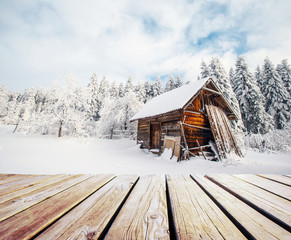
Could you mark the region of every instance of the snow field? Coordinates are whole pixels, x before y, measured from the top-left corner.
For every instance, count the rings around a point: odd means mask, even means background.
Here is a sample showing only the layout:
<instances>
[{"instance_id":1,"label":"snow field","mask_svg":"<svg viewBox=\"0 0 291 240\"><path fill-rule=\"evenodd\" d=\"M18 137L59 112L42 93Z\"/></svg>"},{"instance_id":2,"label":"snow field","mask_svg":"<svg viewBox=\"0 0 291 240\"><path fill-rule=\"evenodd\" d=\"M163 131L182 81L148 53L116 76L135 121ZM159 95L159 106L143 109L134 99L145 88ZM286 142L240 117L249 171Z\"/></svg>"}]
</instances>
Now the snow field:
<instances>
[{"instance_id":1,"label":"snow field","mask_svg":"<svg viewBox=\"0 0 291 240\"><path fill-rule=\"evenodd\" d=\"M217 162L206 161L201 157L193 158L189 161L178 162L169 159L169 152L160 156L155 155L139 148L135 141L127 139L115 140L92 138L70 138L68 137L58 138L54 136L41 136L37 135L31 136L23 135L19 133L13 134L14 126L0 126L0 173L35 174L58 174L62 173L71 174L98 174L102 173L125 174L136 174L140 175L153 174L192 174L228 173L230 174L249 173L253 174L260 173L287 174L291 174L291 153L260 153L249 149L245 151L245 158L228 160Z\"/></svg>"}]
</instances>

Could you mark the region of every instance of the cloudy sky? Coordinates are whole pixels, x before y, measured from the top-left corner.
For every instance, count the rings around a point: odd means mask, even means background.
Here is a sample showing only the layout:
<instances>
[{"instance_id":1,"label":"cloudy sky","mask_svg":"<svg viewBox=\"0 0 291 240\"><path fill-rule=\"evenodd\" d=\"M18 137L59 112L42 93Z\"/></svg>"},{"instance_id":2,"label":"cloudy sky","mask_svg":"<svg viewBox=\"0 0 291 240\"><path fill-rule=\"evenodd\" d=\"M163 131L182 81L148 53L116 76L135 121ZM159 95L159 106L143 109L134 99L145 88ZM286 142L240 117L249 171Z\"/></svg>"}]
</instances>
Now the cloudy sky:
<instances>
[{"instance_id":1,"label":"cloudy sky","mask_svg":"<svg viewBox=\"0 0 291 240\"><path fill-rule=\"evenodd\" d=\"M61 81L66 74L71 74L77 79L79 83L85 86L95 71L100 79L105 75L109 80L126 81L131 74L135 81L139 80L154 79L158 76L166 80L170 74L182 76L184 81L196 79L199 72L199 67L202 59L208 62L212 56L219 56L227 69L234 64L237 55L244 55L252 70L268 55L275 65L287 57L291 63L291 1L287 0L191 0L78 0L0 0L0 85L4 85L9 89L14 91L32 87L50 87L54 81Z\"/></svg>"}]
</instances>

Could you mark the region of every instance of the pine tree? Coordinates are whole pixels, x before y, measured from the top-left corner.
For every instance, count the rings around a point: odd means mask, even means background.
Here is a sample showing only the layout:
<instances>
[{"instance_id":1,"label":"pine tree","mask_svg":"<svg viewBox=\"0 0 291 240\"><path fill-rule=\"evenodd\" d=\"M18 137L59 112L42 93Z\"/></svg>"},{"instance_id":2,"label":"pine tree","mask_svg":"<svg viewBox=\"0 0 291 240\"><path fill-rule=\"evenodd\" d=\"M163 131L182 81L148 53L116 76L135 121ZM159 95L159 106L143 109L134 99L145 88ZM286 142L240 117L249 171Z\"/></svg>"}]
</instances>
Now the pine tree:
<instances>
[{"instance_id":1,"label":"pine tree","mask_svg":"<svg viewBox=\"0 0 291 240\"><path fill-rule=\"evenodd\" d=\"M170 91L176 88L175 83L174 77L175 76L171 75L167 83L166 82L165 92Z\"/></svg>"},{"instance_id":2,"label":"pine tree","mask_svg":"<svg viewBox=\"0 0 291 240\"><path fill-rule=\"evenodd\" d=\"M121 98L124 97L125 92L123 83L121 82L118 89L119 93L119 97Z\"/></svg>"},{"instance_id":3,"label":"pine tree","mask_svg":"<svg viewBox=\"0 0 291 240\"><path fill-rule=\"evenodd\" d=\"M102 99L109 96L109 83L105 76L104 76L101 82L100 83L98 92L100 95L99 94L99 99Z\"/></svg>"},{"instance_id":4,"label":"pine tree","mask_svg":"<svg viewBox=\"0 0 291 240\"><path fill-rule=\"evenodd\" d=\"M200 65L201 73L200 72L201 78L205 78L210 76L211 70L208 65L207 65L203 59L202 60L202 61Z\"/></svg>"},{"instance_id":5,"label":"pine tree","mask_svg":"<svg viewBox=\"0 0 291 240\"><path fill-rule=\"evenodd\" d=\"M243 123L246 128L248 132L257 133L266 133L272 126L272 119L270 115L265 112L264 103L265 103L264 98L255 82L253 75L249 72L248 67L243 57L239 57L236 62L236 67L235 72L232 73L232 83L233 89L237 97L239 104Z\"/></svg>"},{"instance_id":6,"label":"pine tree","mask_svg":"<svg viewBox=\"0 0 291 240\"><path fill-rule=\"evenodd\" d=\"M144 87L146 94L146 102L151 99L152 99L152 85L150 81L148 79L146 82L145 80Z\"/></svg>"},{"instance_id":7,"label":"pine tree","mask_svg":"<svg viewBox=\"0 0 291 240\"><path fill-rule=\"evenodd\" d=\"M109 93L111 98L118 98L119 96L119 90L117 86L115 81L113 81L110 87Z\"/></svg>"},{"instance_id":8,"label":"pine tree","mask_svg":"<svg viewBox=\"0 0 291 240\"><path fill-rule=\"evenodd\" d=\"M175 86L175 88L178 88L182 86L183 84L183 82L180 76L178 75L176 79Z\"/></svg>"},{"instance_id":9,"label":"pine tree","mask_svg":"<svg viewBox=\"0 0 291 240\"><path fill-rule=\"evenodd\" d=\"M234 71L234 70L231 66L229 73L229 77L232 88L234 89L234 84L233 86L235 72Z\"/></svg>"},{"instance_id":10,"label":"pine tree","mask_svg":"<svg viewBox=\"0 0 291 240\"><path fill-rule=\"evenodd\" d=\"M274 66L267 57L264 62L261 86L261 91L264 96L266 100L265 107L266 111L274 118L275 128L279 129L283 129L285 125L290 119L290 98L289 94L283 84L283 82L280 76L276 70Z\"/></svg>"},{"instance_id":11,"label":"pine tree","mask_svg":"<svg viewBox=\"0 0 291 240\"><path fill-rule=\"evenodd\" d=\"M130 91L134 91L134 86L132 78L132 76L130 75L126 83L124 93L125 91L125 94L129 92Z\"/></svg>"},{"instance_id":12,"label":"pine tree","mask_svg":"<svg viewBox=\"0 0 291 240\"><path fill-rule=\"evenodd\" d=\"M152 85L152 97L155 97L163 93L163 88L162 83L160 77L157 77L157 78Z\"/></svg>"},{"instance_id":13,"label":"pine tree","mask_svg":"<svg viewBox=\"0 0 291 240\"><path fill-rule=\"evenodd\" d=\"M262 72L260 67L259 64L256 68L255 73L255 79L256 83L260 90L261 90L262 86L262 81L263 83L262 78Z\"/></svg>"},{"instance_id":14,"label":"pine tree","mask_svg":"<svg viewBox=\"0 0 291 240\"><path fill-rule=\"evenodd\" d=\"M288 92L290 97L291 97L291 69L289 64L288 63L287 59L283 59L280 65L279 63L277 67L277 72L278 72L283 82L283 84Z\"/></svg>"},{"instance_id":15,"label":"pine tree","mask_svg":"<svg viewBox=\"0 0 291 240\"><path fill-rule=\"evenodd\" d=\"M216 81L218 86L221 90L226 98L234 109L236 113L239 117L241 116L239 108L238 102L232 88L228 75L227 75L223 66L219 59L220 58L214 57L211 61L209 66L210 70L210 76L214 76L215 77L214 81Z\"/></svg>"},{"instance_id":16,"label":"pine tree","mask_svg":"<svg viewBox=\"0 0 291 240\"><path fill-rule=\"evenodd\" d=\"M90 117L93 121L97 121L100 117L99 110L100 112L101 105L101 101L99 91L99 87L98 78L95 72L91 77L90 82L87 88L88 94L88 102L89 108L88 113Z\"/></svg>"}]
</instances>

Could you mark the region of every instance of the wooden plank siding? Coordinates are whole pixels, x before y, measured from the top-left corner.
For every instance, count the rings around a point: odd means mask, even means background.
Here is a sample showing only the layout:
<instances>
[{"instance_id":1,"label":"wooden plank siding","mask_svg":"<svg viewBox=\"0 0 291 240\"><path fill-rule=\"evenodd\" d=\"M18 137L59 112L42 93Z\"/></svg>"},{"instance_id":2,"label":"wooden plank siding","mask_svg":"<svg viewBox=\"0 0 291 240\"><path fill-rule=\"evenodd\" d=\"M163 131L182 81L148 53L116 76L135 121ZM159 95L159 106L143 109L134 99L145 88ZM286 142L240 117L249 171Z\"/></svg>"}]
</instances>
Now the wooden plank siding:
<instances>
[{"instance_id":1,"label":"wooden plank siding","mask_svg":"<svg viewBox=\"0 0 291 240\"><path fill-rule=\"evenodd\" d=\"M268 187L262 188L238 178L238 175L215 174L204 177L197 175L149 175L145 176L127 175L79 175L67 176L68 178L78 180L70 183L65 190L51 183L49 192L54 194L35 204L26 205L25 201L17 201L17 208L22 210L7 218L0 220L0 233L1 239L88 239L263 239L291 239L291 212L290 214L291 204L284 196L280 197L272 193ZM38 194L46 196L48 189L38 184L33 187L39 187ZM278 189L286 190L289 186L279 183ZM285 179L279 175L271 175L276 179ZM266 179L271 184L275 182L270 179ZM15 178L14 184L21 183ZM4 209L0 205L0 213ZM254 175L248 175L249 179Z\"/></svg>"}]
</instances>

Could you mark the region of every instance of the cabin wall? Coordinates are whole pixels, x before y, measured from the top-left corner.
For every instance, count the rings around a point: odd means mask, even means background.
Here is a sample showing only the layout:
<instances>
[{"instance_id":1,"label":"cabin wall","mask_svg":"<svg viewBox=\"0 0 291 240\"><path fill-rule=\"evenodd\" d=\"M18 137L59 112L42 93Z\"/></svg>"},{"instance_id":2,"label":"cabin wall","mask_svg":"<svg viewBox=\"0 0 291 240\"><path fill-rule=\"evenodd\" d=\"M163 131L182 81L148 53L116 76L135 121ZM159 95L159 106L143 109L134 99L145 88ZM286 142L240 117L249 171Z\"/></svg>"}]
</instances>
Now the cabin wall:
<instances>
[{"instance_id":1,"label":"cabin wall","mask_svg":"<svg viewBox=\"0 0 291 240\"><path fill-rule=\"evenodd\" d=\"M181 117L182 117L181 111L174 111L172 112L155 117L139 120L138 121L137 141L141 143L141 147L144 148L150 149L154 147L155 149L157 145L153 143L159 140L159 148L161 152L163 149L164 139L166 135L171 136L181 136L181 130L179 122L181 121ZM151 131L156 131L157 128L155 127L158 123L160 126L159 130L159 134L155 134ZM160 139L153 139L154 137L158 137Z\"/></svg>"},{"instance_id":2,"label":"cabin wall","mask_svg":"<svg viewBox=\"0 0 291 240\"><path fill-rule=\"evenodd\" d=\"M141 148L145 148L150 149L150 121L138 120L138 125L137 138L137 142L141 144Z\"/></svg>"},{"instance_id":3,"label":"cabin wall","mask_svg":"<svg viewBox=\"0 0 291 240\"><path fill-rule=\"evenodd\" d=\"M184 123L187 124L192 125L191 126L189 126L185 125L183 127L185 135L186 140L189 148L197 147L198 146L197 141L198 140L200 146L207 145L209 144L209 141L214 141L213 134L212 134L209 122L207 115L205 111L204 104L205 100L202 94L199 94L188 106L184 111L183 115ZM190 127L195 125L197 128L194 127Z\"/></svg>"}]
</instances>

